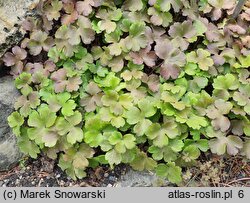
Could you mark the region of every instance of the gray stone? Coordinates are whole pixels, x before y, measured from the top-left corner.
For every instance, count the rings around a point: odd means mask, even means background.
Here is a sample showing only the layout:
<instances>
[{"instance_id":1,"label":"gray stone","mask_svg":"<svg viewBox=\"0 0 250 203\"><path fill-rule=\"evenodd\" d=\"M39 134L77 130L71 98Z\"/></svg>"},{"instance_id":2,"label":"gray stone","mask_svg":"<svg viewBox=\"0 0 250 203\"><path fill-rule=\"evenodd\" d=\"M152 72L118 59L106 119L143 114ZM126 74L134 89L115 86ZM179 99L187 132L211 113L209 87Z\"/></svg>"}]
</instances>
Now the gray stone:
<instances>
[{"instance_id":1,"label":"gray stone","mask_svg":"<svg viewBox=\"0 0 250 203\"><path fill-rule=\"evenodd\" d=\"M9 169L14 165L17 163L21 156L21 154L17 147L15 134L14 136L12 132L12 131L8 125L7 119L9 115L13 112L14 108L14 104L17 98L18 96L19 98L19 93L16 89L14 83L13 78L9 76L4 77L0 78L0 171L8 170Z\"/></svg>"},{"instance_id":2,"label":"gray stone","mask_svg":"<svg viewBox=\"0 0 250 203\"><path fill-rule=\"evenodd\" d=\"M38 4L39 0L0 0L0 57L4 54L6 50L10 48L20 42L24 35L24 31L20 28L21 23L23 22L26 16L27 12L35 8L36 5Z\"/></svg>"},{"instance_id":3,"label":"gray stone","mask_svg":"<svg viewBox=\"0 0 250 203\"><path fill-rule=\"evenodd\" d=\"M166 180L158 177L155 173L146 171L141 172L132 170L133 169L129 169L126 173L125 175L122 175L120 180L116 185L116 187L155 187L170 186L171 184Z\"/></svg>"}]
</instances>

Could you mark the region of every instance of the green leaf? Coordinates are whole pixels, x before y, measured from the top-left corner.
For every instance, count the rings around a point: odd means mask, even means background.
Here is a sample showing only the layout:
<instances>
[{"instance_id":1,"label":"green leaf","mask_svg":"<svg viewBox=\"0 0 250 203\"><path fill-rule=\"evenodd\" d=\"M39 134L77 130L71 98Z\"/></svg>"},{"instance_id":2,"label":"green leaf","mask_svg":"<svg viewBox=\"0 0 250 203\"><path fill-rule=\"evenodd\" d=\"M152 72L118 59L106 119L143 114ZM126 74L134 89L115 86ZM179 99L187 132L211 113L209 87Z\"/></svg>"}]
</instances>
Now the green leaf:
<instances>
[{"instance_id":1,"label":"green leaf","mask_svg":"<svg viewBox=\"0 0 250 203\"><path fill-rule=\"evenodd\" d=\"M171 8L171 3L169 1L163 0L157 0L157 2L154 6L158 8L162 11L164 12L168 12Z\"/></svg>"},{"instance_id":2,"label":"green leaf","mask_svg":"<svg viewBox=\"0 0 250 203\"><path fill-rule=\"evenodd\" d=\"M125 114L126 119L127 117L127 122L132 125L137 123L141 120L144 119L144 116L138 108L133 106L134 107L129 108L129 109Z\"/></svg>"},{"instance_id":3,"label":"green leaf","mask_svg":"<svg viewBox=\"0 0 250 203\"><path fill-rule=\"evenodd\" d=\"M244 56L240 55L238 58L238 59L240 63L238 63L234 64L234 67L237 68L248 68L250 64L250 56L248 55L249 56Z\"/></svg>"},{"instance_id":4,"label":"green leaf","mask_svg":"<svg viewBox=\"0 0 250 203\"><path fill-rule=\"evenodd\" d=\"M143 23L134 23L130 26L129 35L133 37L134 37L141 34L145 29L145 24Z\"/></svg>"},{"instance_id":5,"label":"green leaf","mask_svg":"<svg viewBox=\"0 0 250 203\"><path fill-rule=\"evenodd\" d=\"M176 138L177 139L170 140L169 147L175 152L179 152L183 149L184 145L183 141Z\"/></svg>"},{"instance_id":6,"label":"green leaf","mask_svg":"<svg viewBox=\"0 0 250 203\"><path fill-rule=\"evenodd\" d=\"M83 143L76 147L72 147L65 151L65 153L60 155L59 162L59 164L58 164L61 169L66 171L67 175L69 175L72 179L76 180L76 178L83 178L86 174L84 171L89 164L89 163L88 159L92 158L94 154L94 150L84 143Z\"/></svg>"},{"instance_id":7,"label":"green leaf","mask_svg":"<svg viewBox=\"0 0 250 203\"><path fill-rule=\"evenodd\" d=\"M134 135L130 134L127 134L123 136L122 135L120 132L114 131L116 132L112 132L112 133L108 140L109 140L110 144L115 145L115 150L120 153L124 153L128 150L126 149L131 149L135 147L135 139Z\"/></svg>"},{"instance_id":8,"label":"green leaf","mask_svg":"<svg viewBox=\"0 0 250 203\"><path fill-rule=\"evenodd\" d=\"M90 130L84 133L84 141L92 147L96 147L100 145L101 144L103 140L103 136L102 135L99 131L95 130Z\"/></svg>"},{"instance_id":9,"label":"green leaf","mask_svg":"<svg viewBox=\"0 0 250 203\"><path fill-rule=\"evenodd\" d=\"M185 68L185 72L189 75L195 75L199 72L198 67L199 66L195 63L190 63L190 62L186 64L184 68Z\"/></svg>"},{"instance_id":10,"label":"green leaf","mask_svg":"<svg viewBox=\"0 0 250 203\"><path fill-rule=\"evenodd\" d=\"M201 151L206 152L209 148L208 140L202 139L198 140L197 139L196 145Z\"/></svg>"},{"instance_id":11,"label":"green leaf","mask_svg":"<svg viewBox=\"0 0 250 203\"><path fill-rule=\"evenodd\" d=\"M134 1L132 0L125 0L123 7L124 5L124 9L129 10L133 12L135 11L139 11L143 9L143 1L141 0Z\"/></svg>"},{"instance_id":12,"label":"green leaf","mask_svg":"<svg viewBox=\"0 0 250 203\"><path fill-rule=\"evenodd\" d=\"M156 169L156 173L158 176L167 178L170 182L175 183L180 183L182 180L182 174L181 169L180 167L175 165L175 163L171 162L170 163L164 164L159 164Z\"/></svg>"},{"instance_id":13,"label":"green leaf","mask_svg":"<svg viewBox=\"0 0 250 203\"><path fill-rule=\"evenodd\" d=\"M26 136L23 136L18 139L18 145L21 151L22 152L29 155L30 156L35 159L36 159L39 153L40 153L40 149L39 148L34 142L29 140Z\"/></svg>"},{"instance_id":14,"label":"green leaf","mask_svg":"<svg viewBox=\"0 0 250 203\"><path fill-rule=\"evenodd\" d=\"M127 149L133 149L135 147L135 143L136 137L135 139L134 135L130 134L125 134L127 135L124 135L123 139L124 145L125 145Z\"/></svg>"},{"instance_id":15,"label":"green leaf","mask_svg":"<svg viewBox=\"0 0 250 203\"><path fill-rule=\"evenodd\" d=\"M42 128L42 127L46 128L50 127L54 125L57 117L55 113L51 112L51 111L47 105L43 104L38 109L38 111L32 111L32 112L29 117L28 121L28 125L32 127Z\"/></svg>"},{"instance_id":16,"label":"green leaf","mask_svg":"<svg viewBox=\"0 0 250 203\"><path fill-rule=\"evenodd\" d=\"M83 138L83 130L79 127L77 126L81 123L82 119L82 116L80 112L79 111L75 111L73 115L68 117L62 118L64 117L59 117L56 124L56 128L61 136L64 135L68 136L67 137L67 141L71 144L73 145L74 144L77 142L81 142Z\"/></svg>"},{"instance_id":17,"label":"green leaf","mask_svg":"<svg viewBox=\"0 0 250 203\"><path fill-rule=\"evenodd\" d=\"M248 122L243 128L243 130L246 135L246 136L250 136L250 126Z\"/></svg>"},{"instance_id":18,"label":"green leaf","mask_svg":"<svg viewBox=\"0 0 250 203\"><path fill-rule=\"evenodd\" d=\"M203 36L203 35L207 30L206 24L205 26L204 23L199 20L195 20L193 24L193 26L194 26L196 31L199 36Z\"/></svg>"},{"instance_id":19,"label":"green leaf","mask_svg":"<svg viewBox=\"0 0 250 203\"><path fill-rule=\"evenodd\" d=\"M166 135L166 131L163 130L165 129L162 129L160 124L156 123L152 123L154 124L151 124L145 134L146 134L149 139L153 140L153 144L156 146L160 147L164 147L164 146L168 145L169 140L167 134Z\"/></svg>"},{"instance_id":20,"label":"green leaf","mask_svg":"<svg viewBox=\"0 0 250 203\"><path fill-rule=\"evenodd\" d=\"M81 128L73 128L67 135L67 141L71 144L73 145L74 144L77 142L81 142L83 138L83 132Z\"/></svg>"},{"instance_id":21,"label":"green leaf","mask_svg":"<svg viewBox=\"0 0 250 203\"><path fill-rule=\"evenodd\" d=\"M153 25L158 26L162 25L164 27L168 27L171 22L173 21L173 17L170 12L162 12L159 10L153 7L149 7L148 10L148 15L151 16L151 19L150 19Z\"/></svg>"},{"instance_id":22,"label":"green leaf","mask_svg":"<svg viewBox=\"0 0 250 203\"><path fill-rule=\"evenodd\" d=\"M134 127L133 130L136 134L137 136L141 136L145 134L149 127L152 123L151 121L147 119L143 119L143 120L138 122Z\"/></svg>"},{"instance_id":23,"label":"green leaf","mask_svg":"<svg viewBox=\"0 0 250 203\"><path fill-rule=\"evenodd\" d=\"M245 140L244 145L243 143L242 154L245 155L249 160L250 158L250 140Z\"/></svg>"},{"instance_id":24,"label":"green leaf","mask_svg":"<svg viewBox=\"0 0 250 203\"><path fill-rule=\"evenodd\" d=\"M46 98L47 103L49 104L49 108L54 112L58 112L61 109L62 114L65 116L72 116L74 114L74 110L76 107L77 106L74 100L70 99L71 97L70 93L66 92L62 93L54 95L50 95L49 98Z\"/></svg>"},{"instance_id":25,"label":"green leaf","mask_svg":"<svg viewBox=\"0 0 250 203\"><path fill-rule=\"evenodd\" d=\"M154 107L154 103L151 99L150 97L143 99L138 102L138 105L140 109L146 118L153 116L156 112L156 108Z\"/></svg>"},{"instance_id":26,"label":"green leaf","mask_svg":"<svg viewBox=\"0 0 250 203\"><path fill-rule=\"evenodd\" d=\"M121 141L122 139L122 134L120 132L114 131L116 132L113 132L111 136L110 135L109 140L110 144L115 145Z\"/></svg>"},{"instance_id":27,"label":"green leaf","mask_svg":"<svg viewBox=\"0 0 250 203\"><path fill-rule=\"evenodd\" d=\"M236 78L233 74L229 74L229 73L224 76L221 75L219 76L215 79L214 80L213 86L215 89L222 90L236 90L238 87L238 82Z\"/></svg>"},{"instance_id":28,"label":"green leaf","mask_svg":"<svg viewBox=\"0 0 250 203\"><path fill-rule=\"evenodd\" d=\"M107 160L111 167L113 167L114 163L115 164L117 165L121 163L122 159L122 158L121 154L117 152L117 151L113 149L113 150L110 151L106 153L105 158Z\"/></svg>"},{"instance_id":29,"label":"green leaf","mask_svg":"<svg viewBox=\"0 0 250 203\"><path fill-rule=\"evenodd\" d=\"M24 120L22 116L17 112L13 112L8 118L8 122L11 128L18 127L22 126L24 122Z\"/></svg>"},{"instance_id":30,"label":"green leaf","mask_svg":"<svg viewBox=\"0 0 250 203\"><path fill-rule=\"evenodd\" d=\"M122 163L130 163L135 159L136 155L136 148L134 148L130 150L126 150L126 152L122 154Z\"/></svg>"},{"instance_id":31,"label":"green leaf","mask_svg":"<svg viewBox=\"0 0 250 203\"><path fill-rule=\"evenodd\" d=\"M188 159L194 160L197 159L200 155L200 150L194 145L190 145L186 147L185 147L183 151L183 155L184 153L185 155Z\"/></svg>"},{"instance_id":32,"label":"green leaf","mask_svg":"<svg viewBox=\"0 0 250 203\"><path fill-rule=\"evenodd\" d=\"M209 67L211 67L214 63L210 56L212 55L207 51L200 48L196 51L197 52L193 51L187 54L187 61L193 63L197 63L200 69L206 71L208 71Z\"/></svg>"},{"instance_id":33,"label":"green leaf","mask_svg":"<svg viewBox=\"0 0 250 203\"><path fill-rule=\"evenodd\" d=\"M125 125L125 121L124 118L120 117L115 117L111 119L111 123L114 127L119 128L124 126Z\"/></svg>"},{"instance_id":34,"label":"green leaf","mask_svg":"<svg viewBox=\"0 0 250 203\"><path fill-rule=\"evenodd\" d=\"M206 127L208 124L207 120L206 119L206 118L194 115L195 114L192 114L187 121L187 125L192 128L195 129L199 130L202 127Z\"/></svg>"},{"instance_id":35,"label":"green leaf","mask_svg":"<svg viewBox=\"0 0 250 203\"><path fill-rule=\"evenodd\" d=\"M53 47L49 50L48 55L48 56L53 62L57 63L59 60L61 56L61 54L59 50L55 47Z\"/></svg>"},{"instance_id":36,"label":"green leaf","mask_svg":"<svg viewBox=\"0 0 250 203\"><path fill-rule=\"evenodd\" d=\"M16 87L19 89L25 88L24 87L29 85L32 81L31 76L31 74L26 72L23 72L23 73L19 75L20 76L16 78L15 83Z\"/></svg>"},{"instance_id":37,"label":"green leaf","mask_svg":"<svg viewBox=\"0 0 250 203\"><path fill-rule=\"evenodd\" d=\"M58 135L57 133L49 132L45 134L44 134L42 138L42 142L43 141L45 146L48 147L54 147L56 144L58 140Z\"/></svg>"},{"instance_id":38,"label":"green leaf","mask_svg":"<svg viewBox=\"0 0 250 203\"><path fill-rule=\"evenodd\" d=\"M157 165L156 161L155 161L151 158L147 157L147 155L146 154L142 152L138 152L136 158L130 163L131 167L135 170L141 171L146 170L151 170L155 169L155 168Z\"/></svg>"},{"instance_id":39,"label":"green leaf","mask_svg":"<svg viewBox=\"0 0 250 203\"><path fill-rule=\"evenodd\" d=\"M169 162L174 161L178 158L177 157L178 154L168 146L166 146L162 148L157 147L155 146L151 146L150 148L149 146L148 152L153 154L152 155L152 156L154 160L159 161L163 159L165 162Z\"/></svg>"}]
</instances>

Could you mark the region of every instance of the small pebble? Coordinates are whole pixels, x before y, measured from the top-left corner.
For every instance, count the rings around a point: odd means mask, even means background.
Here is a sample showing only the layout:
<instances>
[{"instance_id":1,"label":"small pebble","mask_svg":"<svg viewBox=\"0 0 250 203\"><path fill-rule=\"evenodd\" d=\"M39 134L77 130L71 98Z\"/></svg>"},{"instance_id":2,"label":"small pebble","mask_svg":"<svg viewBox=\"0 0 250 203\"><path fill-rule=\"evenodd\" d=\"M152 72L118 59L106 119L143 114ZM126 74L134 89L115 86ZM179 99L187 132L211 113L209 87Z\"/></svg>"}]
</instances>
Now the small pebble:
<instances>
[{"instance_id":1,"label":"small pebble","mask_svg":"<svg viewBox=\"0 0 250 203\"><path fill-rule=\"evenodd\" d=\"M117 179L113 176L109 176L109 180L111 181L115 181Z\"/></svg>"},{"instance_id":2,"label":"small pebble","mask_svg":"<svg viewBox=\"0 0 250 203\"><path fill-rule=\"evenodd\" d=\"M17 185L21 182L20 181L18 178L15 182L16 186Z\"/></svg>"}]
</instances>

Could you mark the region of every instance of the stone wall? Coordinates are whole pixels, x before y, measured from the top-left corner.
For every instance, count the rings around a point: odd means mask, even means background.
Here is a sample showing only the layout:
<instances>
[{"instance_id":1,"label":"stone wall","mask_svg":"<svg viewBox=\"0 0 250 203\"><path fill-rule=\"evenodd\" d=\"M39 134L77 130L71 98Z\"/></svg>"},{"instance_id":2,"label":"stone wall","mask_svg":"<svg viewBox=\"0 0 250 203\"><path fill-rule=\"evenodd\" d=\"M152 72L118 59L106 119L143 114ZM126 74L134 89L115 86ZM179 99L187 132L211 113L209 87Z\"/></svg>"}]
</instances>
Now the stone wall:
<instances>
[{"instance_id":1,"label":"stone wall","mask_svg":"<svg viewBox=\"0 0 250 203\"><path fill-rule=\"evenodd\" d=\"M7 119L9 115L13 112L14 108L14 104L16 100L19 96L19 92L18 91L15 87L13 78L10 76L0 77L0 171L8 170L9 169L18 162L21 156L21 154L17 147L15 134L14 136L12 132L12 131L8 125Z\"/></svg>"},{"instance_id":2,"label":"stone wall","mask_svg":"<svg viewBox=\"0 0 250 203\"><path fill-rule=\"evenodd\" d=\"M22 155L17 147L16 138L12 131L8 125L7 119L10 114L14 111L14 104L16 100L19 96L19 93L15 87L13 78L10 76L4 76L6 73L6 67L4 67L0 60L0 171L10 170L9 169L16 164L17 164ZM1 58L6 51L10 48L19 43L23 37L25 33L21 28L21 25L29 11L31 11L36 7L40 0L0 0L0 58Z\"/></svg>"},{"instance_id":3,"label":"stone wall","mask_svg":"<svg viewBox=\"0 0 250 203\"><path fill-rule=\"evenodd\" d=\"M16 44L19 43L22 38L23 38L24 32L20 27L21 23L23 22L28 11L30 11L35 8L39 1L40 0L0 0L0 57L11 47Z\"/></svg>"}]
</instances>

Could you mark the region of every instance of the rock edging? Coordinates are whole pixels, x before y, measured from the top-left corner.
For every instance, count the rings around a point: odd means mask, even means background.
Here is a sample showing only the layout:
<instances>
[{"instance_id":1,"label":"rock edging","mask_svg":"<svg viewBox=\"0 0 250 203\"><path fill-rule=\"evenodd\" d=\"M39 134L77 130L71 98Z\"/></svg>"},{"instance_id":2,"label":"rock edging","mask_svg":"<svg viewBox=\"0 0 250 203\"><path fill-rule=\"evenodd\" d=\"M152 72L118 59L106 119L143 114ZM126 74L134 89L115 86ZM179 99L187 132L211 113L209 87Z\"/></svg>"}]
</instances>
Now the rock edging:
<instances>
[{"instance_id":1,"label":"rock edging","mask_svg":"<svg viewBox=\"0 0 250 203\"><path fill-rule=\"evenodd\" d=\"M16 100L19 96L20 95L18 91L15 87L13 78L10 76L7 76L0 78L0 132L0 171L5 171L10 169L13 165L17 164L22 155L17 146L17 143L16 138L9 126L7 120L8 116L14 111L14 104Z\"/></svg>"}]
</instances>

